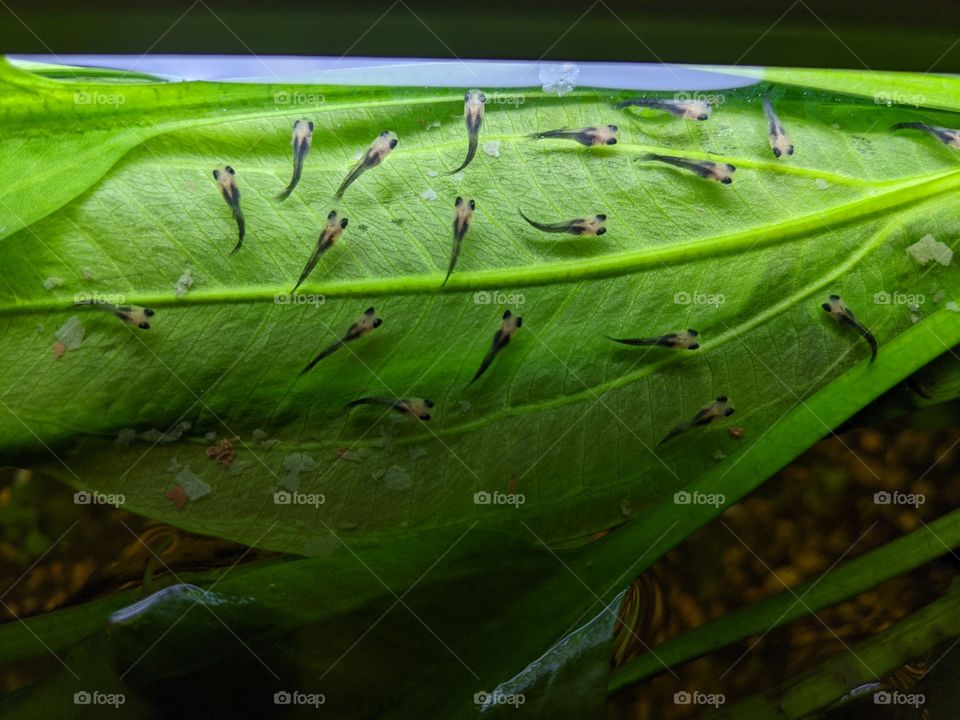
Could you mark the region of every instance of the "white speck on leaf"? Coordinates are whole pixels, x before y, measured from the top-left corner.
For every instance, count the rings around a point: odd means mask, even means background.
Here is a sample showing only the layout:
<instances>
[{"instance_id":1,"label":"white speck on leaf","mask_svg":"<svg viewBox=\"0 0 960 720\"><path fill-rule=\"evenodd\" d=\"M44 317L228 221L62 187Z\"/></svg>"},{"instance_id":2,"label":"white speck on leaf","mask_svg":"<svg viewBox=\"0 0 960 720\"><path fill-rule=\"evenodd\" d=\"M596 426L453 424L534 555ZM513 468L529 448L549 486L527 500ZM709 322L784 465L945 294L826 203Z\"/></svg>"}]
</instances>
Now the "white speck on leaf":
<instances>
[{"instance_id":1,"label":"white speck on leaf","mask_svg":"<svg viewBox=\"0 0 960 720\"><path fill-rule=\"evenodd\" d=\"M316 467L316 463L311 456L301 453L292 453L284 458L283 464L287 474L281 482L281 485L288 490L293 491L299 490L301 480L300 473L313 471Z\"/></svg>"},{"instance_id":2,"label":"white speck on leaf","mask_svg":"<svg viewBox=\"0 0 960 720\"><path fill-rule=\"evenodd\" d=\"M136 439L136 431L128 428L120 429L114 444L123 446L128 445Z\"/></svg>"},{"instance_id":3,"label":"white speck on leaf","mask_svg":"<svg viewBox=\"0 0 960 720\"><path fill-rule=\"evenodd\" d=\"M176 465L178 469L174 478L175 482L183 488L190 500L196 500L210 494L212 490L211 486L196 476L192 471L189 466L179 466L174 459L170 465Z\"/></svg>"},{"instance_id":4,"label":"white speck on leaf","mask_svg":"<svg viewBox=\"0 0 960 720\"><path fill-rule=\"evenodd\" d=\"M562 96L572 91L576 86L576 82L579 75L579 69L577 65L570 63L562 64L540 64L539 79L542 85L542 90L547 93L556 93L558 97Z\"/></svg>"},{"instance_id":5,"label":"white speck on leaf","mask_svg":"<svg viewBox=\"0 0 960 720\"><path fill-rule=\"evenodd\" d=\"M187 421L182 421L169 430L162 432L156 429L152 429L139 434L137 437L142 440L149 442L160 443L170 443L179 440L191 427L191 423Z\"/></svg>"},{"instance_id":6,"label":"white speck on leaf","mask_svg":"<svg viewBox=\"0 0 960 720\"><path fill-rule=\"evenodd\" d=\"M43 287L47 290L49 290L60 287L64 284L64 280L59 277L52 276L45 279L43 283Z\"/></svg>"},{"instance_id":7,"label":"white speck on leaf","mask_svg":"<svg viewBox=\"0 0 960 720\"><path fill-rule=\"evenodd\" d=\"M175 295L178 297L184 297L192 286L194 281L191 268L187 267L179 278L174 286Z\"/></svg>"},{"instance_id":8,"label":"white speck on leaf","mask_svg":"<svg viewBox=\"0 0 960 720\"><path fill-rule=\"evenodd\" d=\"M472 407L471 402L464 400L459 401L459 409L462 414L465 414L471 411Z\"/></svg>"},{"instance_id":9,"label":"white speck on leaf","mask_svg":"<svg viewBox=\"0 0 960 720\"><path fill-rule=\"evenodd\" d=\"M952 301L948 301L945 306L945 308L953 312L960 312L960 306L956 302Z\"/></svg>"},{"instance_id":10,"label":"white speck on leaf","mask_svg":"<svg viewBox=\"0 0 960 720\"><path fill-rule=\"evenodd\" d=\"M490 141L483 144L482 149L485 154L496 158L500 158L500 153L501 141Z\"/></svg>"},{"instance_id":11,"label":"white speck on leaf","mask_svg":"<svg viewBox=\"0 0 960 720\"><path fill-rule=\"evenodd\" d=\"M434 201L438 199L438 194L433 188L429 188L422 192L420 196L423 199L427 201Z\"/></svg>"},{"instance_id":12,"label":"white speck on leaf","mask_svg":"<svg viewBox=\"0 0 960 720\"><path fill-rule=\"evenodd\" d=\"M822 178L816 178L815 183L817 188L821 190L829 189L830 185L827 181Z\"/></svg>"},{"instance_id":13,"label":"white speck on leaf","mask_svg":"<svg viewBox=\"0 0 960 720\"><path fill-rule=\"evenodd\" d=\"M931 261L935 261L944 266L951 264L953 252L948 246L941 242L936 240L931 234L927 234L917 242L907 247L906 252L915 260L921 264L926 264Z\"/></svg>"},{"instance_id":14,"label":"white speck on leaf","mask_svg":"<svg viewBox=\"0 0 960 720\"><path fill-rule=\"evenodd\" d=\"M84 337L84 329L79 319L75 316L71 316L55 333L55 337L61 346L67 351L78 349L82 344Z\"/></svg>"},{"instance_id":15,"label":"white speck on leaf","mask_svg":"<svg viewBox=\"0 0 960 720\"><path fill-rule=\"evenodd\" d=\"M460 171L450 176L452 180L458 183L463 181L465 177L465 171Z\"/></svg>"},{"instance_id":16,"label":"white speck on leaf","mask_svg":"<svg viewBox=\"0 0 960 720\"><path fill-rule=\"evenodd\" d=\"M407 471L402 467L398 465L392 465L386 472L384 476L385 483L389 489L396 491L401 491L409 489L412 485L412 481Z\"/></svg>"},{"instance_id":17,"label":"white speck on leaf","mask_svg":"<svg viewBox=\"0 0 960 720\"><path fill-rule=\"evenodd\" d=\"M425 174L429 177L436 177L440 174L437 171L429 170Z\"/></svg>"},{"instance_id":18,"label":"white speck on leaf","mask_svg":"<svg viewBox=\"0 0 960 720\"><path fill-rule=\"evenodd\" d=\"M411 461L415 461L422 457L426 456L428 454L426 450L419 446L414 446L409 449L409 453Z\"/></svg>"}]
</instances>

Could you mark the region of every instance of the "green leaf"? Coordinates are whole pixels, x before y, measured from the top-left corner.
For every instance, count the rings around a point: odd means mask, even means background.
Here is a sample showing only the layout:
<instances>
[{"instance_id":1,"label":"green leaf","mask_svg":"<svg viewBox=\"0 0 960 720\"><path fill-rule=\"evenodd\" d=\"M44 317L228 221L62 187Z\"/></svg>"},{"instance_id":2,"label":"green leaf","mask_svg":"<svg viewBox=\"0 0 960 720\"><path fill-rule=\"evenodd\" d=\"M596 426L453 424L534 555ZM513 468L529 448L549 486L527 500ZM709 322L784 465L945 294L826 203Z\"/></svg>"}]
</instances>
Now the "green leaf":
<instances>
[{"instance_id":1,"label":"green leaf","mask_svg":"<svg viewBox=\"0 0 960 720\"><path fill-rule=\"evenodd\" d=\"M462 179L435 175L458 165L465 151L460 91L229 85L64 83L5 68L2 106L0 260L5 269L0 315L7 361L0 366L0 451L7 460L50 471L79 488L124 496L125 508L193 530L307 555L324 553L332 530L371 546L478 526L515 532L521 518L547 544L576 542L642 513L658 513L669 522L713 516L721 506L678 508L673 492L710 477L727 499L758 482L755 467L778 468L864 404L957 339L960 315L935 308L960 294L955 266L918 265L904 250L927 233L954 247L960 222L954 198L960 182L955 153L923 134L888 132L891 123L914 115L849 98L774 87L777 109L798 151L782 162L770 155L759 97L767 86L727 92L709 122L698 123L610 107L622 94L586 89L560 99L535 90L490 103L480 142L499 141L499 158L481 151ZM399 133L400 145L384 163L360 178L337 208L351 224L301 290L325 298L323 305L278 304L302 270L339 184L357 156L384 127ZM730 397L747 438L737 441L717 425L657 447L666 433L720 393ZM148 332L128 328L107 315L69 307L76 292L114 293L158 311ZM609 233L595 240L542 236L519 219L517 208L546 221L605 211ZM621 143L598 149L524 138L531 131L602 123L620 124ZM363 395L423 396L437 403L428 424L343 405ZM290 179L290 125L305 114L318 126L301 185L283 205L272 199ZM728 187L641 159L649 151L732 162L739 169ZM232 257L236 229L209 173L224 162L235 166L249 228L244 248ZM682 353L615 346L603 337L659 334L688 327L701 331L702 350ZM878 363L866 365L867 346L818 308L830 292L838 292L882 343ZM505 309L495 292L508 296L525 325L481 380L468 387ZM300 369L373 304L384 326L299 377ZM453 197L476 197L478 207L456 273L440 288L449 257ZM271 498L305 454L318 466L299 475L300 491L325 496L320 507L276 505ZM823 391L833 417L797 419L796 434L776 444L766 435ZM185 467L213 492L179 510L165 495ZM82 346L54 361L54 332L73 315L86 327ZM232 471L207 458L207 433L237 439ZM932 298L913 315L905 306L874 304L875 293L896 290ZM522 494L523 507L476 505L475 492ZM88 99L123 92L124 103L76 102L78 87ZM185 435L155 444L153 437L189 421ZM195 283L183 297L172 289L187 267ZM845 376L861 384L860 396L843 398ZM278 97L309 99L311 105L278 104ZM126 428L146 439L118 444ZM930 112L924 118L948 126L950 117ZM43 288L50 277L63 278L62 287ZM887 358L900 338L898 361Z\"/></svg>"}]
</instances>

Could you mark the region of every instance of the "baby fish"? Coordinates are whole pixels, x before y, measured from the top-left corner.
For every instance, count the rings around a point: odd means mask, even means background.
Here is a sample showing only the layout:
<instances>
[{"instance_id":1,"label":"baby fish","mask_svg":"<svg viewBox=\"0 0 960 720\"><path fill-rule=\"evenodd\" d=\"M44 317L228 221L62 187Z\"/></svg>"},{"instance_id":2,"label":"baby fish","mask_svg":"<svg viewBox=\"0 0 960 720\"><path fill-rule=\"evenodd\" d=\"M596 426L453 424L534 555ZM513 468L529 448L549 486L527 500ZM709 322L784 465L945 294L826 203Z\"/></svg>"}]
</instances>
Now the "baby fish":
<instances>
[{"instance_id":1,"label":"baby fish","mask_svg":"<svg viewBox=\"0 0 960 720\"><path fill-rule=\"evenodd\" d=\"M382 324L382 319L376 316L375 309L371 306L364 313L356 323L352 324L344 336L321 352L301 371L300 375L304 375L318 363L333 353L348 342L355 340L367 334L378 327Z\"/></svg>"},{"instance_id":2,"label":"baby fish","mask_svg":"<svg viewBox=\"0 0 960 720\"><path fill-rule=\"evenodd\" d=\"M456 265L461 251L462 243L464 237L469 229L475 207L475 201L472 199L465 203L462 197L458 196L455 201L455 214L453 224L453 232L454 236L453 243L452 254L447 274L441 286L446 284Z\"/></svg>"},{"instance_id":3,"label":"baby fish","mask_svg":"<svg viewBox=\"0 0 960 720\"><path fill-rule=\"evenodd\" d=\"M688 330L676 333L669 333L664 335L644 338L628 338L622 339L606 336L609 339L615 342L627 345L638 346L656 346L677 349L697 350L700 346L696 339L699 333L693 329L686 329Z\"/></svg>"},{"instance_id":4,"label":"baby fish","mask_svg":"<svg viewBox=\"0 0 960 720\"><path fill-rule=\"evenodd\" d=\"M665 111L675 116L691 120L702 121L708 120L712 112L712 105L708 102L697 100L673 100L637 97L620 102L614 108L621 109L632 106L636 106Z\"/></svg>"},{"instance_id":5,"label":"baby fish","mask_svg":"<svg viewBox=\"0 0 960 720\"><path fill-rule=\"evenodd\" d=\"M732 184L732 174L736 168L732 165L725 163L717 163L709 161L694 161L672 156L655 154L648 154L642 159L655 160L688 170L705 179L713 180L725 184Z\"/></svg>"},{"instance_id":6,"label":"baby fish","mask_svg":"<svg viewBox=\"0 0 960 720\"><path fill-rule=\"evenodd\" d=\"M951 147L960 148L960 130L930 125L920 122L905 122L896 124L892 126L892 130L907 129L913 129L925 132L935 137L943 143Z\"/></svg>"},{"instance_id":7,"label":"baby fish","mask_svg":"<svg viewBox=\"0 0 960 720\"><path fill-rule=\"evenodd\" d=\"M658 443L658 447L697 426L706 426L718 419L732 415L736 409L730 407L726 396L718 396L716 400L702 407L691 420L678 425L662 440Z\"/></svg>"},{"instance_id":8,"label":"baby fish","mask_svg":"<svg viewBox=\"0 0 960 720\"><path fill-rule=\"evenodd\" d=\"M514 317L510 310L506 310L502 317L501 327L495 333L491 347L469 385L471 385L483 375L490 366L498 353L506 347L510 342L513 336L522 325L522 317Z\"/></svg>"},{"instance_id":9,"label":"baby fish","mask_svg":"<svg viewBox=\"0 0 960 720\"><path fill-rule=\"evenodd\" d=\"M464 99L464 116L468 134L468 150L465 160L457 169L447 173L451 175L463 169L474 159L478 145L479 134L484 118L486 95L480 90L474 89L466 92Z\"/></svg>"},{"instance_id":10,"label":"baby fish","mask_svg":"<svg viewBox=\"0 0 960 720\"><path fill-rule=\"evenodd\" d=\"M794 151L794 147L790 142L780 121L773 108L768 95L765 94L763 98L763 107L769 126L769 140L772 151L776 158L781 158L784 154L788 155L792 155Z\"/></svg>"},{"instance_id":11,"label":"baby fish","mask_svg":"<svg viewBox=\"0 0 960 720\"><path fill-rule=\"evenodd\" d=\"M871 349L871 363L876 359L878 352L878 344L872 333L863 325L857 320L852 312L841 299L839 295L829 295L828 302L823 303L821 307L839 322L843 325L852 328L862 335L869 345Z\"/></svg>"},{"instance_id":12,"label":"baby fish","mask_svg":"<svg viewBox=\"0 0 960 720\"><path fill-rule=\"evenodd\" d=\"M383 161L398 144L398 139L395 133L385 130L374 140L361 159L345 179L336 193L336 198L341 198L349 186L366 171L375 167L382 163Z\"/></svg>"},{"instance_id":13,"label":"baby fish","mask_svg":"<svg viewBox=\"0 0 960 720\"><path fill-rule=\"evenodd\" d=\"M304 160L311 146L314 127L313 121L296 120L293 126L292 145L294 155L293 176L287 188L278 195L277 199L281 201L287 199L296 187L300 180L302 172Z\"/></svg>"},{"instance_id":14,"label":"baby fish","mask_svg":"<svg viewBox=\"0 0 960 720\"><path fill-rule=\"evenodd\" d=\"M92 299L90 300L85 300L74 303L74 307L82 306L95 307L99 308L114 315L123 321L132 326L145 330L149 329L150 325L148 319L155 315L155 311L151 309L137 306L121 305L117 305L107 302Z\"/></svg>"},{"instance_id":15,"label":"baby fish","mask_svg":"<svg viewBox=\"0 0 960 720\"><path fill-rule=\"evenodd\" d=\"M570 129L564 128L532 134L530 139L565 139L572 140L586 146L613 145L617 143L618 126L614 125L599 126L580 129Z\"/></svg>"},{"instance_id":16,"label":"baby fish","mask_svg":"<svg viewBox=\"0 0 960 720\"><path fill-rule=\"evenodd\" d=\"M234 170L229 164L223 167L213 170L213 175L224 199L231 209L237 224L239 237L238 242L231 254L235 254L241 247L245 234L245 220L240 207L240 193L236 183Z\"/></svg>"},{"instance_id":17,"label":"baby fish","mask_svg":"<svg viewBox=\"0 0 960 720\"><path fill-rule=\"evenodd\" d=\"M522 217L532 226L542 231L550 233L566 233L579 236L599 236L607 233L604 225L606 218L606 214L598 214L591 218L580 218L554 223L540 223L529 218L523 212L519 211Z\"/></svg>"},{"instance_id":18,"label":"baby fish","mask_svg":"<svg viewBox=\"0 0 960 720\"><path fill-rule=\"evenodd\" d=\"M313 270L319 260L320 256L332 247L338 239L348 224L348 218L339 218L337 213L334 209L327 215L327 223L318 239L317 244L291 294L295 292Z\"/></svg>"},{"instance_id":19,"label":"baby fish","mask_svg":"<svg viewBox=\"0 0 960 720\"><path fill-rule=\"evenodd\" d=\"M401 413L426 421L431 419L430 408L434 407L434 403L428 399L411 398L365 397L349 402L345 407L350 408L360 405L377 405L391 408Z\"/></svg>"}]
</instances>

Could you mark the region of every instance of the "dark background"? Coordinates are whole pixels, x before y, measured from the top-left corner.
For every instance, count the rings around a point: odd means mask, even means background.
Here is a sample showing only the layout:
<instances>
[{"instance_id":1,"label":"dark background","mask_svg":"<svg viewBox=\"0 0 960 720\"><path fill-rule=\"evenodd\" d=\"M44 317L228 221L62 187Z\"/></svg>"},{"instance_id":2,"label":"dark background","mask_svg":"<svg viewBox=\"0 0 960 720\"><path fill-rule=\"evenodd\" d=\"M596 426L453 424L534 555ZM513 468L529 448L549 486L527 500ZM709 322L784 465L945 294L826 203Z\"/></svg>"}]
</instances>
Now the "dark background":
<instances>
[{"instance_id":1,"label":"dark background","mask_svg":"<svg viewBox=\"0 0 960 720\"><path fill-rule=\"evenodd\" d=\"M68 0L0 0L0 51L7 53L187 53L341 55L648 61L826 67L931 72L960 72L960 4L954 0L911 1L776 0L729 3L717 0L667 1L580 0L467 2L427 0L351 0L339 3L298 1L277 3L242 0L109 0L98 2L72 2Z\"/></svg>"}]
</instances>

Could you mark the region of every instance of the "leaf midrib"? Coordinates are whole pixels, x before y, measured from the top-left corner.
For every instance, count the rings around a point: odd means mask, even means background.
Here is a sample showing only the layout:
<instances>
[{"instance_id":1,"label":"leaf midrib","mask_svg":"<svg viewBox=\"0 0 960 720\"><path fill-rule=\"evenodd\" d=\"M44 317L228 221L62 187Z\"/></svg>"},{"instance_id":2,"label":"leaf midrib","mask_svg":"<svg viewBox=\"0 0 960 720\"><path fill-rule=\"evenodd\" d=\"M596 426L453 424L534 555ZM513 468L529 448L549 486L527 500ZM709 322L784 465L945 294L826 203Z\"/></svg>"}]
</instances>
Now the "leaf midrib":
<instances>
[{"instance_id":1,"label":"leaf midrib","mask_svg":"<svg viewBox=\"0 0 960 720\"><path fill-rule=\"evenodd\" d=\"M899 184L890 190L850 201L823 212L819 211L770 225L759 226L721 236L702 238L663 247L650 247L593 258L542 264L530 267L515 267L455 273L442 288L443 270L426 275L344 279L320 284L307 282L301 287L300 294L318 294L328 298L416 295L541 286L625 275L655 267L662 268L764 247L796 237L825 231L900 207L927 200L960 188L960 170L950 170ZM293 282L287 280L281 285L238 286L224 289L195 289L181 298L168 291L161 293L125 293L127 303L152 307L180 307L272 302L280 295L287 295ZM0 316L15 316L70 311L72 295L56 295L28 302L0 304Z\"/></svg>"}]
</instances>

